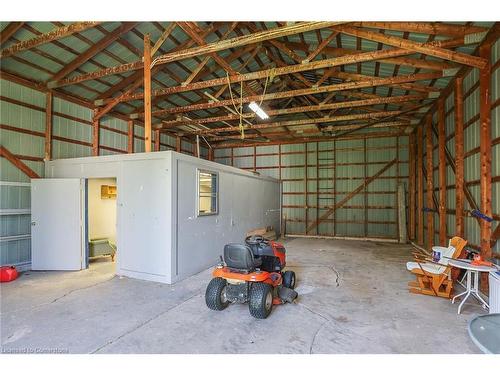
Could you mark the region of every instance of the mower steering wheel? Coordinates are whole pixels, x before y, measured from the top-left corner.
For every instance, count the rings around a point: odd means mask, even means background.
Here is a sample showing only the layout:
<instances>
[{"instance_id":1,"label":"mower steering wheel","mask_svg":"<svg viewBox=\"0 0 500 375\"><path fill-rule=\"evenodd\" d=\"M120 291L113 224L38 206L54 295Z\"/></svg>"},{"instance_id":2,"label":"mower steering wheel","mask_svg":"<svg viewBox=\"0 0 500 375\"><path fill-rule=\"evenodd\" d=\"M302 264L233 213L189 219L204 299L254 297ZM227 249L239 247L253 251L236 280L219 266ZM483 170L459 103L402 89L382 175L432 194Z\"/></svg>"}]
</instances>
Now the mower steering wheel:
<instances>
[{"instance_id":1,"label":"mower steering wheel","mask_svg":"<svg viewBox=\"0 0 500 375\"><path fill-rule=\"evenodd\" d=\"M246 237L245 242L248 245L258 245L262 243L267 243L268 241L263 236L259 235L251 235Z\"/></svg>"}]
</instances>

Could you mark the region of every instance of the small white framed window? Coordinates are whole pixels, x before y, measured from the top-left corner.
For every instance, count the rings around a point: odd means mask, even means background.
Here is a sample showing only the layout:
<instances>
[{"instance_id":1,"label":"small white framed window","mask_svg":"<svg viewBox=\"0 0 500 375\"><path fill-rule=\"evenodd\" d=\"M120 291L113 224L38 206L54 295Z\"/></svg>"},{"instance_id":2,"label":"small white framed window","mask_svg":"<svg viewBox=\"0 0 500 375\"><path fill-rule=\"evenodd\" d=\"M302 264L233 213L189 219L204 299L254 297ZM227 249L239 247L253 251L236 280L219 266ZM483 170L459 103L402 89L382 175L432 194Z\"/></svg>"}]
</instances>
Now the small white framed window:
<instances>
[{"instance_id":1,"label":"small white framed window","mask_svg":"<svg viewBox=\"0 0 500 375\"><path fill-rule=\"evenodd\" d=\"M214 215L218 214L218 173L205 170L197 169L197 215L200 216Z\"/></svg>"}]
</instances>

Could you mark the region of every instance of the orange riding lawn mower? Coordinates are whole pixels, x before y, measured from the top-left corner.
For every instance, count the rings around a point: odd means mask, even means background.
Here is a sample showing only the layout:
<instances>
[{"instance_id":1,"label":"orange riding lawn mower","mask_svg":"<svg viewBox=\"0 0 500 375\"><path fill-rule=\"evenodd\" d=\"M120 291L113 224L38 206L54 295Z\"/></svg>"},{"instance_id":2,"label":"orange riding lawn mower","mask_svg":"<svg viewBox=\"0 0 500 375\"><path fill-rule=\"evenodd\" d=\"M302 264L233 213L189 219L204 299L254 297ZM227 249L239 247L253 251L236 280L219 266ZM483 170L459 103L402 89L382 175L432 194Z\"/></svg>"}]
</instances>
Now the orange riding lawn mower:
<instances>
[{"instance_id":1,"label":"orange riding lawn mower","mask_svg":"<svg viewBox=\"0 0 500 375\"><path fill-rule=\"evenodd\" d=\"M206 303L210 309L219 311L224 309L231 303L248 303L250 313L254 318L263 319L268 317L272 310L273 305L293 302L297 297L297 293L294 289L296 279L294 271L283 271L286 264L286 251L283 245L277 242L268 240L258 234L246 237L245 244L232 243L225 245L223 258L213 271L213 278L207 286L205 297Z\"/></svg>"}]
</instances>

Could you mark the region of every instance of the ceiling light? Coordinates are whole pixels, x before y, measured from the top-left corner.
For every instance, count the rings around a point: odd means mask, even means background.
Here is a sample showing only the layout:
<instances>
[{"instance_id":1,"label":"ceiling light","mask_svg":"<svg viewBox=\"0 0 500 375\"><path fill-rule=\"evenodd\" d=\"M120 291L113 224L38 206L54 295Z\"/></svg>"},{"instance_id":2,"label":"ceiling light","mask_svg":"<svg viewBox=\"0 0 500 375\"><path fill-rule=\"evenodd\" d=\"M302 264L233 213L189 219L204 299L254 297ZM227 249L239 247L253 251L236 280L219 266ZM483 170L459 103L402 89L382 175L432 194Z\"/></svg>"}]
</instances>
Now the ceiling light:
<instances>
[{"instance_id":1,"label":"ceiling light","mask_svg":"<svg viewBox=\"0 0 500 375\"><path fill-rule=\"evenodd\" d=\"M257 103L252 101L249 105L249 108L255 113L262 119L268 119L269 117L265 112Z\"/></svg>"}]
</instances>

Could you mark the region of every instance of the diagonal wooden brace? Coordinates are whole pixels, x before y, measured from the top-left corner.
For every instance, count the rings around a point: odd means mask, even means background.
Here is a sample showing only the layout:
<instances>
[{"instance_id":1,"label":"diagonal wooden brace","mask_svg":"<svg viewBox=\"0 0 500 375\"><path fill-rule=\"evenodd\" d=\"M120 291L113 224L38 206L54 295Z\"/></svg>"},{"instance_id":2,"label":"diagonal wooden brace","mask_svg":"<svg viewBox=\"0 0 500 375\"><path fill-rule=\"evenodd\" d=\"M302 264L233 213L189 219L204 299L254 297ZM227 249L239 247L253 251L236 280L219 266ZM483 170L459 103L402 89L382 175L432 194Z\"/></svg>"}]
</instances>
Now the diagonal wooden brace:
<instances>
[{"instance_id":1,"label":"diagonal wooden brace","mask_svg":"<svg viewBox=\"0 0 500 375\"><path fill-rule=\"evenodd\" d=\"M27 165L16 156L3 146L0 146L0 156L5 158L10 161L13 165L19 169L29 177L32 178L40 178L40 176Z\"/></svg>"},{"instance_id":2,"label":"diagonal wooden brace","mask_svg":"<svg viewBox=\"0 0 500 375\"><path fill-rule=\"evenodd\" d=\"M368 185L383 174L385 172L397 162L396 158L388 163L375 174L365 179L361 185L357 188L347 195L333 206L325 213L322 215L308 227L306 232L309 233L313 229L317 227L321 222L325 220L333 214L336 210L344 205L352 198L359 193Z\"/></svg>"}]
</instances>

